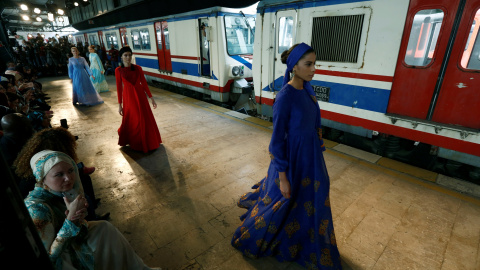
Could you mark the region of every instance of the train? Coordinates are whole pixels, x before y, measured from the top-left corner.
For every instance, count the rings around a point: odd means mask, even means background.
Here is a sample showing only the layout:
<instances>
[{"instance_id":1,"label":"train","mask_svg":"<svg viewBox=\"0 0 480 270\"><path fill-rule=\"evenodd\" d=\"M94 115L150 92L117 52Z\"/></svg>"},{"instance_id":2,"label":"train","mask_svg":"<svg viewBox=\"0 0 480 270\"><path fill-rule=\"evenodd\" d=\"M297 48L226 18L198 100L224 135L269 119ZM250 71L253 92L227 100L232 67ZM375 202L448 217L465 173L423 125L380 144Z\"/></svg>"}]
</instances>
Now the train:
<instances>
[{"instance_id":1,"label":"train","mask_svg":"<svg viewBox=\"0 0 480 270\"><path fill-rule=\"evenodd\" d=\"M255 14L245 14L219 7L143 21L80 32L75 37L77 41L88 40L94 45L93 35L106 44L130 44L136 56L136 63L145 70L148 82L174 85L207 95L220 102L235 102L234 109L245 108L264 118L272 118L273 104L282 84L285 68L281 61L281 53L296 43L305 42L314 48L316 55L316 73L311 83L316 93L321 110L324 137L375 153L480 184L480 39L479 35L480 17L480 0L306 0L261 0ZM206 33L202 32L202 24L207 27Z\"/></svg>"},{"instance_id":2,"label":"train","mask_svg":"<svg viewBox=\"0 0 480 270\"><path fill-rule=\"evenodd\" d=\"M246 111L254 109L253 101L252 66L255 24L255 14L246 14L240 9L234 9L222 7L212 7L199 10L138 21L127 22L122 24L76 32L72 37L71 42L75 44L86 45L96 45L102 47L103 51L108 50L113 46L117 49L127 45L132 49L135 63L141 66L149 83L186 89L200 93L215 101L222 103L231 103L237 108L242 108Z\"/></svg>"}]
</instances>

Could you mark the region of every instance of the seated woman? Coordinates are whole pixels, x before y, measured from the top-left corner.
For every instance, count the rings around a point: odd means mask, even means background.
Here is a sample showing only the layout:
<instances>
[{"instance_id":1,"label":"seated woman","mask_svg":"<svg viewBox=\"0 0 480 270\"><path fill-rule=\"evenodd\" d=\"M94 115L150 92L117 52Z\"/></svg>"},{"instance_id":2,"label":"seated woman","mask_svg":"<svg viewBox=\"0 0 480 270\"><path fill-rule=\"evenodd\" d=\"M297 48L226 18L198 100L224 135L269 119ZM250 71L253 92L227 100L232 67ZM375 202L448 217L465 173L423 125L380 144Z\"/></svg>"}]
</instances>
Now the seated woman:
<instances>
[{"instance_id":1,"label":"seated woman","mask_svg":"<svg viewBox=\"0 0 480 270\"><path fill-rule=\"evenodd\" d=\"M150 269L134 251L122 234L112 225L106 221L93 221L87 222L84 218L86 214L86 200L82 195L77 166L74 160L62 152L45 150L35 154L29 162L37 182L35 188L25 200L25 204L36 227L53 264L57 269ZM66 194L79 194L69 198Z\"/></svg>"},{"instance_id":2,"label":"seated woman","mask_svg":"<svg viewBox=\"0 0 480 270\"><path fill-rule=\"evenodd\" d=\"M53 128L48 128L34 134L27 142L18 155L13 165L14 166L16 175L21 179L18 181L18 185L21 192L24 197L34 188L35 180L29 162L33 155L43 150L48 150L59 151L65 153L76 161L78 160L76 152L77 143L75 137L67 130L61 127L57 127ZM91 178L90 178L89 174L93 172L95 168L84 167L81 161L77 166L79 170L79 177L89 204L87 220L107 219L109 217L109 213L102 215L98 215L95 213L95 209L99 200L96 199Z\"/></svg>"}]
</instances>

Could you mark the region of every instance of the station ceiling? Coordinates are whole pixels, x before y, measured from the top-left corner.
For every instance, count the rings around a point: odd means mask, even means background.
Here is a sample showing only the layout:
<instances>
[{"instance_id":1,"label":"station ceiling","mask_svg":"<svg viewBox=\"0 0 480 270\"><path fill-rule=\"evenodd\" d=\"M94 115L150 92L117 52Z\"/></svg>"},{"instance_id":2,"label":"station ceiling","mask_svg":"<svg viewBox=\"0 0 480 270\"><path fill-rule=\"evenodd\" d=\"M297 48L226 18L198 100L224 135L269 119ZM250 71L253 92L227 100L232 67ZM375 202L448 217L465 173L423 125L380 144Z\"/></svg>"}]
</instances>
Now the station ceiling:
<instances>
[{"instance_id":1,"label":"station ceiling","mask_svg":"<svg viewBox=\"0 0 480 270\"><path fill-rule=\"evenodd\" d=\"M185 12L217 6L233 8L242 8L247 7L259 1L257 0L143 0L131 1L133 3L110 10L104 14L95 16L86 20L68 25L61 23L48 21L47 12L54 12L55 18L58 16L57 11L59 8L65 10L65 16L69 15L65 5L66 0L0 0L1 23L8 29L12 31L24 31L41 32L60 31L67 26L72 26L78 30L84 30L118 24L125 22L140 20ZM26 4L29 8L26 12L20 8L20 4ZM34 8L39 8L41 12L38 14L33 12ZM30 20L23 20L22 15L28 15ZM41 22L36 20L37 17L41 18Z\"/></svg>"}]
</instances>

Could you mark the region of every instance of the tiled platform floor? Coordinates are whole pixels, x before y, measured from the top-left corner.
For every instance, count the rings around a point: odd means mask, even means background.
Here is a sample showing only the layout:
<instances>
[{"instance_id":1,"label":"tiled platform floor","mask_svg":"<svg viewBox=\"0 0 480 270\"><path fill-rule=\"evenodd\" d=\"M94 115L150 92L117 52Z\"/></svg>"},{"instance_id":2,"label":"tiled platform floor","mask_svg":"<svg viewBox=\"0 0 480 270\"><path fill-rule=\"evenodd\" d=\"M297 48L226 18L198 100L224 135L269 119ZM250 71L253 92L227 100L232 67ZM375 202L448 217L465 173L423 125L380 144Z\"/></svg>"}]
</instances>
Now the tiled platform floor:
<instances>
[{"instance_id":1,"label":"tiled platform floor","mask_svg":"<svg viewBox=\"0 0 480 270\"><path fill-rule=\"evenodd\" d=\"M98 169L92 176L97 196L103 199L98 212L110 211L112 223L120 229L141 257L151 266L159 266L165 269L302 269L299 265L292 263L280 263L272 258L253 260L247 259L230 246L231 235L239 223L238 217L245 211L236 207L236 199L266 174L269 158L267 149L271 133L271 124L258 119L238 118L234 114L206 103L151 87L158 106L154 113L164 144L151 154L142 154L117 145L117 130L120 124L114 78L109 75L110 92L101 94L106 103L93 107L72 106L70 80L66 77L42 80L51 98L52 109L55 113L52 124L59 125L61 118L67 118L72 133L79 136L78 156L88 166L94 166ZM345 269L480 269L480 200L457 193L400 171L390 169L375 163L378 159L368 154L363 160L354 149L351 156L343 147L330 142L325 157L331 180L331 201L338 244Z\"/></svg>"}]
</instances>

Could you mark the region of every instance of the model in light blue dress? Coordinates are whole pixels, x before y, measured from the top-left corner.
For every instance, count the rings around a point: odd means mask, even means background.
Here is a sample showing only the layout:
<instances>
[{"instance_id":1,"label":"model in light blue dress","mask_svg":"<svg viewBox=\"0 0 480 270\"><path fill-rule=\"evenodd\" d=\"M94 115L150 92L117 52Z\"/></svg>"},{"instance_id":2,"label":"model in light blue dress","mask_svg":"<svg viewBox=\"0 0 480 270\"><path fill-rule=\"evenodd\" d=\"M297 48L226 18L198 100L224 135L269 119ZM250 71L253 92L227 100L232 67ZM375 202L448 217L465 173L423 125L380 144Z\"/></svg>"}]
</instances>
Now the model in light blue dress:
<instances>
[{"instance_id":1,"label":"model in light blue dress","mask_svg":"<svg viewBox=\"0 0 480 270\"><path fill-rule=\"evenodd\" d=\"M70 57L68 67L69 76L72 80L73 92L73 104L80 103L78 104L91 106L103 103L104 102L98 94L89 78L92 74L87 62L83 57Z\"/></svg>"},{"instance_id":2,"label":"model in light blue dress","mask_svg":"<svg viewBox=\"0 0 480 270\"><path fill-rule=\"evenodd\" d=\"M90 68L95 79L94 80L91 76L90 78L96 91L99 93L101 92L105 92L109 91L107 82L106 81L104 75L104 69L101 61L100 58L97 53L92 53L92 52L89 54Z\"/></svg>"}]
</instances>

